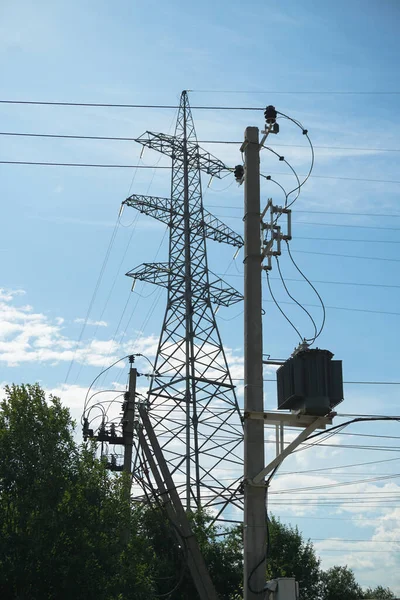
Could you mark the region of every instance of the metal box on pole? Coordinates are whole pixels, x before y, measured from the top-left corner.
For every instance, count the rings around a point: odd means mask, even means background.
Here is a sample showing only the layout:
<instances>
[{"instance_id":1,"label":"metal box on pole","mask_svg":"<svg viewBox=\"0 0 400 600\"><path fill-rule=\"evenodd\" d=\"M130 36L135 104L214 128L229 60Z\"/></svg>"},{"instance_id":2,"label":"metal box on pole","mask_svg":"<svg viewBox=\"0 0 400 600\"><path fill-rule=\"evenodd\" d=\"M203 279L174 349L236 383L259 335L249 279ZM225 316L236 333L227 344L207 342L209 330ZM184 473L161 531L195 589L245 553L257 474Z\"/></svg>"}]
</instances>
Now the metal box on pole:
<instances>
[{"instance_id":1,"label":"metal box on pole","mask_svg":"<svg viewBox=\"0 0 400 600\"><path fill-rule=\"evenodd\" d=\"M333 355L329 350L313 349L306 349L298 352L286 361L277 371L278 397L278 410L286 409L300 411L306 414L318 416L325 416L343 400L343 388L342 361L332 360Z\"/></svg>"}]
</instances>

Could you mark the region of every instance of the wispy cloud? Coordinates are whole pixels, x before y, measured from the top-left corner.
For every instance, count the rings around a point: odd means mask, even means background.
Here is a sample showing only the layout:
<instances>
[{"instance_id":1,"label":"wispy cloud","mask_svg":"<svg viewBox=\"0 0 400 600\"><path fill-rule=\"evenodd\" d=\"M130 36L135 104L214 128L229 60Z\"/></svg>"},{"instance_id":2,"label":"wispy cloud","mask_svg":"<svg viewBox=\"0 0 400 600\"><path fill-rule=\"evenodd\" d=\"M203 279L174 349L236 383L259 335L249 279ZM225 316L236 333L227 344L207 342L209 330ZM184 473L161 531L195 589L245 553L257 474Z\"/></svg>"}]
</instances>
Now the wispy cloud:
<instances>
[{"instance_id":1,"label":"wispy cloud","mask_svg":"<svg viewBox=\"0 0 400 600\"><path fill-rule=\"evenodd\" d=\"M102 320L97 320L99 321L89 319L85 320L84 318L77 318L73 320L75 321L73 322L80 324L86 323L87 326L108 327L108 323L107 322Z\"/></svg>"}]
</instances>

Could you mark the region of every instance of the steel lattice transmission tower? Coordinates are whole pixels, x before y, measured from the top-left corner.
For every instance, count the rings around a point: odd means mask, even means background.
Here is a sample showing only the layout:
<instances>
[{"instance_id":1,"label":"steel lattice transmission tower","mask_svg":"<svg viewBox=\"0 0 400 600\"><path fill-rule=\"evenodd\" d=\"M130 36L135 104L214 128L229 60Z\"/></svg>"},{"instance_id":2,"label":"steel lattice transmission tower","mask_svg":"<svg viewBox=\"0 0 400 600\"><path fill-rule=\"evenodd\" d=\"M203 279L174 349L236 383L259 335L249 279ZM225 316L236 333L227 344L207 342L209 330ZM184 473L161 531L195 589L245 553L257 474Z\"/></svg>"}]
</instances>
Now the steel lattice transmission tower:
<instances>
[{"instance_id":1,"label":"steel lattice transmission tower","mask_svg":"<svg viewBox=\"0 0 400 600\"><path fill-rule=\"evenodd\" d=\"M242 467L242 428L239 409L226 358L215 317L215 306L228 306L242 300L242 295L208 270L206 238L239 248L244 244L241 237L202 207L201 171L217 178L226 167L222 162L199 147L186 90L181 96L174 137L158 133L146 132L137 141L147 147L158 151L172 158L172 174L171 197L167 198L132 195L124 203L169 225L169 261L165 263L144 264L126 274L134 279L157 284L168 289L167 305L155 362L155 374L151 381L148 393L149 415L175 482L187 508L198 506L214 506L221 511L229 500L240 502L236 495Z\"/></svg>"}]
</instances>

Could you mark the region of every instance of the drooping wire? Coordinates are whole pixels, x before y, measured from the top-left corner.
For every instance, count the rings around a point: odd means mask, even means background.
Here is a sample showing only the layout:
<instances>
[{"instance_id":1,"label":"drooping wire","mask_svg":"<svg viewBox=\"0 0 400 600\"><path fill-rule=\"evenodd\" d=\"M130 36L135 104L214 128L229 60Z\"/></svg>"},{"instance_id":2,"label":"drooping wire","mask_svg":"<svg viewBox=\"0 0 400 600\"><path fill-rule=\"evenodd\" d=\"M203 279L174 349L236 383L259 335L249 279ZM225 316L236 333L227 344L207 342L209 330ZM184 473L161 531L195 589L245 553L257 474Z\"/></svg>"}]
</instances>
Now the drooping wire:
<instances>
[{"instance_id":1,"label":"drooping wire","mask_svg":"<svg viewBox=\"0 0 400 600\"><path fill-rule=\"evenodd\" d=\"M101 371L95 378L90 385L86 394L84 404L84 409L83 413L84 415L87 407L88 399L88 398L90 391L95 383L103 374L104 373L113 367L120 362L128 358L129 356L130 355L126 355L121 358L120 358L106 368Z\"/></svg>"},{"instance_id":2,"label":"drooping wire","mask_svg":"<svg viewBox=\"0 0 400 600\"><path fill-rule=\"evenodd\" d=\"M291 165L283 156L276 152L270 147L263 147L278 157L280 161L285 163L290 169L295 177L297 181L297 186L292 190L286 194L285 205L285 209L292 205L297 199L300 194L301 185L302 186L306 180L301 184L297 173ZM290 195L298 189L298 194L291 202L288 206L287 202Z\"/></svg>"},{"instance_id":3,"label":"drooping wire","mask_svg":"<svg viewBox=\"0 0 400 600\"><path fill-rule=\"evenodd\" d=\"M305 135L310 146L311 154L311 163L310 168L308 173L298 188L294 188L288 195L289 196L293 193L298 189L299 193L294 200L292 200L290 204L286 206L286 208L290 207L296 200L300 192L300 188L304 185L311 175L314 165L315 159L315 155L313 145L309 137L308 132L301 123L301 122L277 110L277 114L278 114L292 122L298 127L302 130L303 135Z\"/></svg>"},{"instance_id":4,"label":"drooping wire","mask_svg":"<svg viewBox=\"0 0 400 600\"><path fill-rule=\"evenodd\" d=\"M343 423L339 425L334 426L326 430L322 431L312 434L306 438L305 443L309 440L320 436L325 434L329 434L332 432L336 433L351 424L361 422L384 421L395 421L400 422L400 417L381 416L381 417L377 416L375 417L360 417L352 419Z\"/></svg>"},{"instance_id":5,"label":"drooping wire","mask_svg":"<svg viewBox=\"0 0 400 600\"><path fill-rule=\"evenodd\" d=\"M288 195L285 189L279 182L275 180L269 175L268 176L263 174L264 173L260 173L260 176L271 182L275 184L283 191L285 198L285 202L286 202Z\"/></svg>"},{"instance_id":6,"label":"drooping wire","mask_svg":"<svg viewBox=\"0 0 400 600\"><path fill-rule=\"evenodd\" d=\"M282 274L278 256L275 256L278 270L281 281L284 288L288 296L307 314L311 321L313 325L314 329L314 338L303 338L312 345L317 337L317 332L318 330L315 322L312 316L308 310L299 302L292 296L288 289Z\"/></svg>"},{"instance_id":7,"label":"drooping wire","mask_svg":"<svg viewBox=\"0 0 400 600\"><path fill-rule=\"evenodd\" d=\"M268 271L266 271L267 282L270 294L274 302L278 309L287 321L292 327L295 330L299 337L302 343L303 339L299 331L286 314L280 306L273 293L272 290L270 282L269 275Z\"/></svg>"},{"instance_id":8,"label":"drooping wire","mask_svg":"<svg viewBox=\"0 0 400 600\"><path fill-rule=\"evenodd\" d=\"M82 326L78 340L76 344L73 356L69 365L67 373L64 382L65 385L68 380L72 367L74 363L79 344L82 340L96 297L110 256L118 230L119 226L119 216L118 216L115 224L105 256L102 264L92 297L90 301L88 309Z\"/></svg>"},{"instance_id":9,"label":"drooping wire","mask_svg":"<svg viewBox=\"0 0 400 600\"><path fill-rule=\"evenodd\" d=\"M313 290L317 296L320 302L323 314L322 322L320 328L313 341L314 342L321 334L325 324L326 316L326 310L325 305L322 298L319 293L315 287L311 282L305 275L299 267L291 254L289 242L286 240L287 249L289 257L294 266L299 273L303 278L310 286Z\"/></svg>"}]
</instances>

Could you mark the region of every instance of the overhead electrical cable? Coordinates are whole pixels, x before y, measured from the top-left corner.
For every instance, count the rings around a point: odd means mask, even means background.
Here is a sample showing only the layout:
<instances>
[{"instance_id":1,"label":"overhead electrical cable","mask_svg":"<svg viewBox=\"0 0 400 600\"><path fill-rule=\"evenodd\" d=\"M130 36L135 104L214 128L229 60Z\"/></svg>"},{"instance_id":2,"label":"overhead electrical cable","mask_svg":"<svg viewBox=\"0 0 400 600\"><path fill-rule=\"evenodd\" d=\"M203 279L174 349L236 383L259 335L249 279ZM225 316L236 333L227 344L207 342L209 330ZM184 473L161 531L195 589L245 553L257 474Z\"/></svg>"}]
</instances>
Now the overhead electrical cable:
<instances>
[{"instance_id":1,"label":"overhead electrical cable","mask_svg":"<svg viewBox=\"0 0 400 600\"><path fill-rule=\"evenodd\" d=\"M74 351L73 356L69 365L65 379L63 384L66 384L68 380L71 370L75 360L79 345L82 340L94 303L96 299L99 288L111 253L118 230L119 222L119 217L118 215L106 252L95 286L83 323L81 329Z\"/></svg>"},{"instance_id":2,"label":"overhead electrical cable","mask_svg":"<svg viewBox=\"0 0 400 600\"><path fill-rule=\"evenodd\" d=\"M287 294L295 303L297 305L305 312L311 321L313 325L314 329L314 337L310 338L303 338L311 344L314 342L318 334L318 330L315 322L312 316L308 310L290 294L282 274L278 256L275 256L277 266L280 277L281 282Z\"/></svg>"},{"instance_id":3,"label":"overhead electrical cable","mask_svg":"<svg viewBox=\"0 0 400 600\"><path fill-rule=\"evenodd\" d=\"M299 337L301 342L303 341L303 338L301 334L297 328L289 318L280 306L280 305L275 298L274 294L273 294L269 278L269 274L267 270L266 272L267 283L268 285L269 291L273 301L279 310L286 320L291 326L295 331Z\"/></svg>"},{"instance_id":4,"label":"overhead electrical cable","mask_svg":"<svg viewBox=\"0 0 400 600\"><path fill-rule=\"evenodd\" d=\"M343 258L348 258L366 260L388 261L389 262L400 262L400 259L396 258L379 257L365 256L350 255L333 253L328 253L317 251L296 250L297 253L302 253L316 255L331 256Z\"/></svg>"},{"instance_id":5,"label":"overhead electrical cable","mask_svg":"<svg viewBox=\"0 0 400 600\"><path fill-rule=\"evenodd\" d=\"M224 93L233 94L261 94L266 95L270 94L291 95L358 95L400 95L400 91L384 91L348 90L343 90L337 91L333 90L315 91L317 90L303 91L296 90L294 91L274 91L270 90L266 91L254 90L223 90L213 89L211 90L189 90L193 93L209 93L220 94Z\"/></svg>"},{"instance_id":6,"label":"overhead electrical cable","mask_svg":"<svg viewBox=\"0 0 400 600\"><path fill-rule=\"evenodd\" d=\"M317 210L296 209L296 213L318 214L337 215L361 216L374 217L400 218L400 213L373 213L369 212L365 213L361 212L335 211ZM208 208L216 208L231 209L243 211L243 206L223 205L208 204ZM268 180L275 183L279 185L279 183L271 179ZM260 174L265 178L268 176Z\"/></svg>"},{"instance_id":7,"label":"overhead electrical cable","mask_svg":"<svg viewBox=\"0 0 400 600\"><path fill-rule=\"evenodd\" d=\"M116 164L90 163L53 162L45 161L29 161L7 160L0 160L0 164L37 166L58 167L76 167L99 168L125 168L132 169L130 168L150 169L154 168L161 169L170 169L170 166L159 166L155 167L150 165ZM342 177L336 176L316 175L312 175L309 177L316 178L338 180L343 180L363 182L389 183L394 184L400 184L400 180L391 180L362 178ZM272 173L284 176L287 174L277 173Z\"/></svg>"},{"instance_id":8,"label":"overhead electrical cable","mask_svg":"<svg viewBox=\"0 0 400 600\"><path fill-rule=\"evenodd\" d=\"M86 163L67 163L49 162L27 161L14 161L0 160L0 164L27 165L41 166L60 167L82 167L105 168L126 168L130 169L134 168L141 169L151 169L155 168L160 169L167 169L171 170L169 166L159 166L155 167L151 165L143 165L121 164L108 164Z\"/></svg>"},{"instance_id":9,"label":"overhead electrical cable","mask_svg":"<svg viewBox=\"0 0 400 600\"><path fill-rule=\"evenodd\" d=\"M268 493L273 494L284 494L298 492L319 490L322 489L329 489L338 487L342 487L352 485L356 485L362 483L370 483L380 481L384 481L400 477L400 473L390 474L391 475L372 477L374 478L367 478L350 481L331 483L323 485L312 486L291 488L276 490L272 490ZM376 496L376 490L372 493ZM393 490L388 493L393 494Z\"/></svg>"},{"instance_id":10,"label":"overhead electrical cable","mask_svg":"<svg viewBox=\"0 0 400 600\"><path fill-rule=\"evenodd\" d=\"M296 225L322 226L351 228L372 229L381 230L396 231L400 231L399 227L374 226L370 225L348 224L331 223L327 223L304 221L296 221ZM221 218L236 219L242 220L242 217L234 215L223 215L216 213L213 215Z\"/></svg>"},{"instance_id":11,"label":"overhead electrical cable","mask_svg":"<svg viewBox=\"0 0 400 600\"><path fill-rule=\"evenodd\" d=\"M325 305L321 296L318 291L315 287L299 267L294 259L290 250L290 245L288 240L286 240L287 251L290 259L293 265L298 272L309 285L316 295L320 303L322 310L323 314L322 321L320 328L313 341L315 341L319 336L321 334L325 324L326 316L326 312Z\"/></svg>"},{"instance_id":12,"label":"overhead electrical cable","mask_svg":"<svg viewBox=\"0 0 400 600\"><path fill-rule=\"evenodd\" d=\"M370 461L358 463L354 463L345 465L341 465L330 467L325 467L317 469L311 469L300 471L279 471L276 476L304 474L329 471L333 471L337 469L341 469L350 468L361 466L365 466L374 464L378 464L390 462L399 461L400 457L398 458L384 459L377 461ZM332 473L332 475L336 475L336 473Z\"/></svg>"},{"instance_id":13,"label":"overhead electrical cable","mask_svg":"<svg viewBox=\"0 0 400 600\"><path fill-rule=\"evenodd\" d=\"M349 243L368 243L368 244L372 243L395 244L399 244L400 240L390 240L384 239L386 240L364 239L358 239L336 238L329 238L325 237L321 238L317 237L310 237L296 236L296 240L308 240L313 241L311 240L320 241L333 241Z\"/></svg>"},{"instance_id":14,"label":"overhead electrical cable","mask_svg":"<svg viewBox=\"0 0 400 600\"><path fill-rule=\"evenodd\" d=\"M292 173L295 177L297 182L297 186L287 193L285 191L285 207L292 205L297 199L300 193L301 186L303 185L303 182L301 183L296 171L288 161L281 155L275 151L271 147L263 146L264 149L269 151L278 157L279 161L284 162L288 166ZM290 204L290 205L287 204L289 196L298 190L298 194ZM269 177L262 174L262 176L278 184L283 191L283 187Z\"/></svg>"},{"instance_id":15,"label":"overhead electrical cable","mask_svg":"<svg viewBox=\"0 0 400 600\"><path fill-rule=\"evenodd\" d=\"M2 131L0 136L23 137L43 138L66 139L100 140L103 141L115 141L130 142L137 141L137 138L124 136L105 136L77 134L46 133L26 132L10 132ZM400 152L400 148L384 148L328 146L313 145L314 149L346 150L353 151L378 152ZM198 144L209 144L232 145L240 146L243 142L241 141L215 140L199 140ZM308 151L309 146L296 144L287 144L273 143L271 147L303 148Z\"/></svg>"},{"instance_id":16,"label":"overhead electrical cable","mask_svg":"<svg viewBox=\"0 0 400 600\"><path fill-rule=\"evenodd\" d=\"M100 317L101 319L107 307L114 289L123 264L133 238L141 213L137 212L134 217L132 222L129 226L133 226L120 262L118 266L108 295ZM115 343L117 335L130 300L131 298L131 291L130 289L128 298L124 307L112 339L111 345ZM133 173L128 192L128 197L129 195L139 169L137 167ZM153 173L150 181L147 187L146 194L148 194L153 183L156 171L153 167ZM122 216L122 209L123 205L122 204L119 213L119 224L126 228L127 226L122 224L121 220ZM168 129L168 134L170 132L175 120L175 113ZM112 349L111 347L104 364L109 360L112 353ZM161 160L162 156L160 156L154 167L158 166ZM117 344L117 347L121 345L124 333ZM142 165L142 152L139 158L140 163L138 167ZM77 377L78 378L84 364L82 364ZM93 342L98 329L96 328L93 338ZM165 232L164 234L159 249L165 236Z\"/></svg>"},{"instance_id":17,"label":"overhead electrical cable","mask_svg":"<svg viewBox=\"0 0 400 600\"><path fill-rule=\"evenodd\" d=\"M158 104L160 105L150 104L98 103L67 102L55 101L37 101L15 100L0 100L0 104L21 105L57 106L72 107L83 107L106 108L118 108L141 109L160 109L175 110L179 109L179 105ZM245 111L263 111L266 107L230 106L191 106L191 109L202 110L219 110L228 111L232 110Z\"/></svg>"},{"instance_id":18,"label":"overhead electrical cable","mask_svg":"<svg viewBox=\"0 0 400 600\"><path fill-rule=\"evenodd\" d=\"M299 184L297 196L293 199L291 201L286 207L287 208L293 205L297 199L300 193L300 189L307 181L311 175L314 165L315 157L313 145L309 137L308 132L300 122L281 112L277 110L277 114L288 120L292 122L301 129L302 133L306 138L309 144L311 152L311 162L308 173L303 180L301 184ZM289 192L288 197L298 189L296 188Z\"/></svg>"},{"instance_id":19,"label":"overhead electrical cable","mask_svg":"<svg viewBox=\"0 0 400 600\"><path fill-rule=\"evenodd\" d=\"M400 289L400 285L390 284L383 284L360 282L346 282L340 281L318 280L312 280L316 283L324 284L341 285L346 285L368 287L389 288ZM243 273L239 274L233 273L228 273L224 276L229 277L243 277ZM286 278L287 281L305 282L303 279L291 278ZM271 280L279 281L279 279L270 277Z\"/></svg>"}]
</instances>

